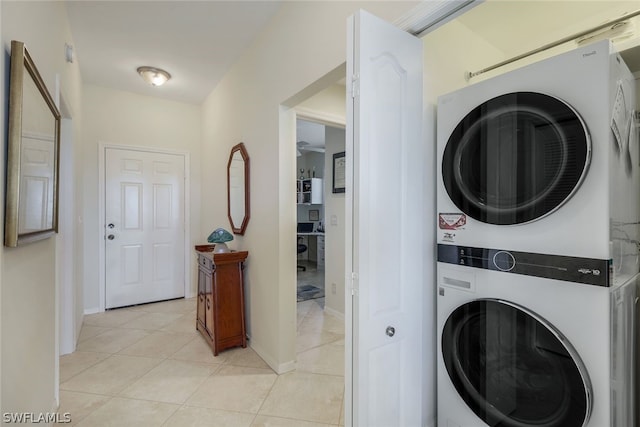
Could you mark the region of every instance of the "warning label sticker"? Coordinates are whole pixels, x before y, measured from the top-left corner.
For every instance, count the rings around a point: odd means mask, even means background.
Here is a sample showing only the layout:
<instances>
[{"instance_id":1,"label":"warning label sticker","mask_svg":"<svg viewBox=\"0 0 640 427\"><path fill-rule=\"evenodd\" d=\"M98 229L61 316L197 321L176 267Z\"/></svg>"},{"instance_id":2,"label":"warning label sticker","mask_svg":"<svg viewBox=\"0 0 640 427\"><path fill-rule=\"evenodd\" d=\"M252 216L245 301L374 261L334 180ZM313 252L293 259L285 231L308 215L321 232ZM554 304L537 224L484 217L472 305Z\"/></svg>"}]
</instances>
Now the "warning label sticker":
<instances>
[{"instance_id":1,"label":"warning label sticker","mask_svg":"<svg viewBox=\"0 0 640 427\"><path fill-rule=\"evenodd\" d=\"M462 213L439 213L438 227L443 230L458 230L463 228L466 224L466 215Z\"/></svg>"}]
</instances>

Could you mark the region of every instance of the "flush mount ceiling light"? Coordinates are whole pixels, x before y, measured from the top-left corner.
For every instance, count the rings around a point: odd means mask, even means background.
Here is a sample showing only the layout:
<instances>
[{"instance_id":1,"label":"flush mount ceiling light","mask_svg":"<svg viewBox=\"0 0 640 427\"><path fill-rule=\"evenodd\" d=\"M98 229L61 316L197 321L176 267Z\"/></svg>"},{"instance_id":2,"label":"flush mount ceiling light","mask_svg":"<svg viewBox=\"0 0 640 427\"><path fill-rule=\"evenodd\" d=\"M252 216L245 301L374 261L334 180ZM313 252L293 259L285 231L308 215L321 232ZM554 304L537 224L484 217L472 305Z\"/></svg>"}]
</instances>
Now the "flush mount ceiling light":
<instances>
[{"instance_id":1,"label":"flush mount ceiling light","mask_svg":"<svg viewBox=\"0 0 640 427\"><path fill-rule=\"evenodd\" d=\"M146 66L137 67L137 71L144 80L149 84L153 86L160 86L167 82L171 77L169 73L164 70L158 68Z\"/></svg>"}]
</instances>

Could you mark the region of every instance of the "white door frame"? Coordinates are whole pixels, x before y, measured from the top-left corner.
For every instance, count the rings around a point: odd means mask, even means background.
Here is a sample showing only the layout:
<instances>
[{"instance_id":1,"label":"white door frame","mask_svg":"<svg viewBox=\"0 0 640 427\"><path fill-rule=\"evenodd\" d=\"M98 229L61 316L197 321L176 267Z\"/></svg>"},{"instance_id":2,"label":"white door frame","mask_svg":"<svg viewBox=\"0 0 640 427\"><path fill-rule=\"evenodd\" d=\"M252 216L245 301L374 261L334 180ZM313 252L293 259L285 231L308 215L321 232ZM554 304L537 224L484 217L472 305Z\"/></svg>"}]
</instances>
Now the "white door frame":
<instances>
[{"instance_id":1,"label":"white door frame","mask_svg":"<svg viewBox=\"0 0 640 427\"><path fill-rule=\"evenodd\" d=\"M58 406L60 402L59 394L60 374L60 356L75 351L79 332L77 315L81 302L76 298L79 285L74 264L77 258L78 246L78 233L76 226L77 211L76 188L77 174L75 161L76 157L73 129L73 113L62 94L60 80L60 76L56 74L54 94L56 103L61 113L59 149L60 162L67 162L68 166L59 171L59 200L65 202L59 206L59 212L68 214L59 216L58 233L55 244L55 288L55 347L54 380L55 384L54 399Z\"/></svg>"},{"instance_id":2,"label":"white door frame","mask_svg":"<svg viewBox=\"0 0 640 427\"><path fill-rule=\"evenodd\" d=\"M106 299L106 279L105 256L105 245L103 244L105 236L105 208L106 204L105 197L106 168L105 165L106 149L115 149L133 151L139 151L149 153L168 154L182 156L185 167L184 190L184 231L185 235L184 244L184 292L185 298L189 298L193 296L191 290L191 244L192 246L190 231L190 153L182 150L173 150L142 146L122 145L100 142L99 145L98 167L99 165L98 176L98 205L99 214L97 236L100 242L99 249L99 283L100 311L105 311Z\"/></svg>"},{"instance_id":3,"label":"white door frame","mask_svg":"<svg viewBox=\"0 0 640 427\"><path fill-rule=\"evenodd\" d=\"M71 119L63 116L61 120L60 143L59 147L61 164L66 162L67 166L60 168L59 177L60 182L59 189L59 200L64 202L59 205L59 232L56 242L56 259L58 280L60 280L59 299L59 355L72 353L75 349L77 339L76 314L77 310L76 291L77 282L74 267L74 262L76 254L76 232L74 227L77 216L75 194L76 187L75 156L73 142L73 127Z\"/></svg>"},{"instance_id":4,"label":"white door frame","mask_svg":"<svg viewBox=\"0 0 640 427\"><path fill-rule=\"evenodd\" d=\"M319 123L331 127L345 129L346 127L346 118L341 116L327 113L304 107L294 107L293 109L296 115L296 120L299 119ZM345 101L346 99L346 91L345 93Z\"/></svg>"}]
</instances>

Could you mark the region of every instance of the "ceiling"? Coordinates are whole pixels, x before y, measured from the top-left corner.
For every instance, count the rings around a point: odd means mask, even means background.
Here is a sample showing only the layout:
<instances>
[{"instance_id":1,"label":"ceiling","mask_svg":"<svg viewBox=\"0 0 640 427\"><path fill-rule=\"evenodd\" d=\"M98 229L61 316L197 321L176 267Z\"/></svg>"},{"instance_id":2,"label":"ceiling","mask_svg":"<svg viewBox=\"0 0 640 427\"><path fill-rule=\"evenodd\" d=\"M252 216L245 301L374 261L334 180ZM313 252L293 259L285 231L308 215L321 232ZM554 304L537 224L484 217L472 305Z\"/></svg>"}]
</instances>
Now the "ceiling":
<instances>
[{"instance_id":1,"label":"ceiling","mask_svg":"<svg viewBox=\"0 0 640 427\"><path fill-rule=\"evenodd\" d=\"M194 104L201 104L241 54L263 30L283 2L278 0L238 1L203 0L145 1L90 1L79 0L66 2L75 45L74 50L85 83ZM458 18L458 22L503 52L506 58L512 57L608 21L640 8L637 1L607 1L577 0L571 1L487 0ZM157 88L148 85L136 74L136 68L143 65L166 69L173 77L168 83ZM636 28L640 33L640 22L636 22Z\"/></svg>"},{"instance_id":2,"label":"ceiling","mask_svg":"<svg viewBox=\"0 0 640 427\"><path fill-rule=\"evenodd\" d=\"M631 1L595 1L589 0L575 1L488 0L459 17L458 21L470 29L489 43L509 56L515 56L605 23L640 9L640 4L637 0Z\"/></svg>"},{"instance_id":3,"label":"ceiling","mask_svg":"<svg viewBox=\"0 0 640 427\"><path fill-rule=\"evenodd\" d=\"M584 32L640 10L640 2L636 1L593 0L549 1L515 0L487 0L456 19L458 22L466 27L477 37L484 39L487 43L503 53L505 58L511 58ZM640 16L632 17L629 27L635 28L635 34L630 38L614 40L616 47L621 51L640 45ZM627 62L636 59L624 57ZM634 66L628 64L633 71ZM491 66L492 62L484 65Z\"/></svg>"},{"instance_id":4,"label":"ceiling","mask_svg":"<svg viewBox=\"0 0 640 427\"><path fill-rule=\"evenodd\" d=\"M278 10L280 1L113 1L67 1L67 10L74 41L74 49L84 83L195 104L201 104L238 57L252 42ZM138 66L150 66L164 69L172 75L172 79L162 87L152 87L144 82L136 72Z\"/></svg>"},{"instance_id":5,"label":"ceiling","mask_svg":"<svg viewBox=\"0 0 640 427\"><path fill-rule=\"evenodd\" d=\"M325 144L325 125L310 121L299 119L296 122L296 129L297 147L299 151L304 152L310 151L319 152L324 152Z\"/></svg>"},{"instance_id":6,"label":"ceiling","mask_svg":"<svg viewBox=\"0 0 640 427\"><path fill-rule=\"evenodd\" d=\"M636 11L640 10L640 4L637 0L631 1L609 1L577 0L571 1L491 0L486 0L479 5L457 18L457 24L462 24L476 37L480 37L501 52L505 58L511 58L555 42L573 35L581 33ZM303 120L297 120L297 146L299 151L316 151L324 147L324 125ZM616 42L618 49L626 49L623 55L624 59L632 70L640 70L640 16L631 19L636 32L634 37ZM494 64L489 62L484 66L490 66Z\"/></svg>"}]
</instances>

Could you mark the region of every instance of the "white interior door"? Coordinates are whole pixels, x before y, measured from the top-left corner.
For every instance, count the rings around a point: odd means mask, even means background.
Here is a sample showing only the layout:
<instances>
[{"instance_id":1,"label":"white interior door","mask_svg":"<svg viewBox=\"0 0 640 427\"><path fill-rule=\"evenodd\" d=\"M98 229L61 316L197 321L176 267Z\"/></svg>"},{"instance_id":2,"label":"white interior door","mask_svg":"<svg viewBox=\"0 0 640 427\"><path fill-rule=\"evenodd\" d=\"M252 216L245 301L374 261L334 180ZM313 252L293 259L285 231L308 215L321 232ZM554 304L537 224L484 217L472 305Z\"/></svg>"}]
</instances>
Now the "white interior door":
<instances>
[{"instance_id":1,"label":"white interior door","mask_svg":"<svg viewBox=\"0 0 640 427\"><path fill-rule=\"evenodd\" d=\"M185 237L184 198L185 159L182 155L111 148L105 148L105 163L105 309L180 297L184 297L184 241Z\"/></svg>"},{"instance_id":2,"label":"white interior door","mask_svg":"<svg viewBox=\"0 0 640 427\"><path fill-rule=\"evenodd\" d=\"M348 92L352 102L348 102L347 139L347 253L346 266L349 277L347 281L346 394L346 424L356 426L426 426L423 344L425 299L433 272L432 260L427 259L428 238L424 231L433 224L425 213L425 188L428 184L424 176L430 168L425 160L425 143L422 137L422 41L366 12L360 11L349 21L349 35L347 69Z\"/></svg>"},{"instance_id":3,"label":"white interior door","mask_svg":"<svg viewBox=\"0 0 640 427\"><path fill-rule=\"evenodd\" d=\"M54 227L54 219L53 198L55 181L53 175L55 168L55 144L53 136L48 135L28 134L24 133L22 137L21 152L21 183L19 203L20 207L18 211L20 215L18 222L19 226L19 234L34 232L50 229Z\"/></svg>"}]
</instances>

